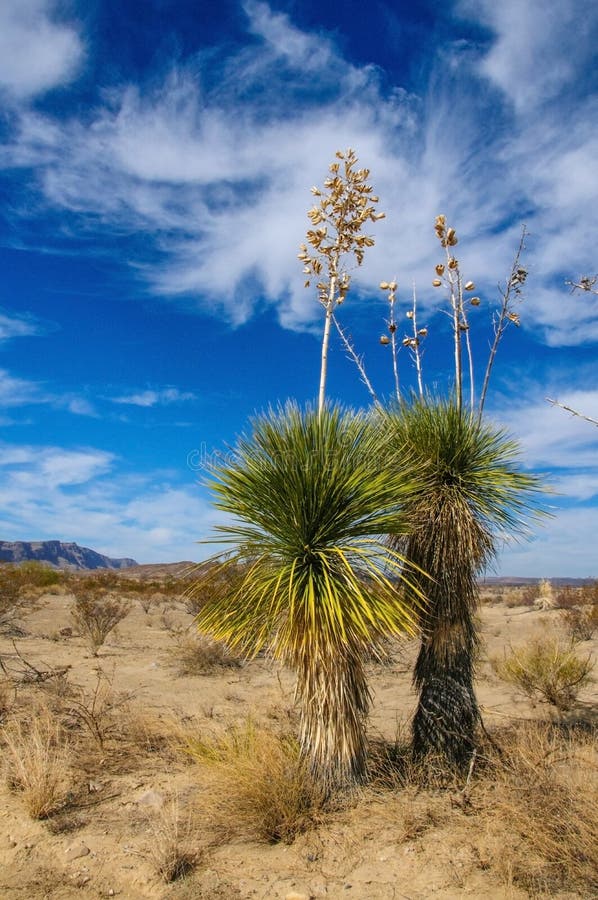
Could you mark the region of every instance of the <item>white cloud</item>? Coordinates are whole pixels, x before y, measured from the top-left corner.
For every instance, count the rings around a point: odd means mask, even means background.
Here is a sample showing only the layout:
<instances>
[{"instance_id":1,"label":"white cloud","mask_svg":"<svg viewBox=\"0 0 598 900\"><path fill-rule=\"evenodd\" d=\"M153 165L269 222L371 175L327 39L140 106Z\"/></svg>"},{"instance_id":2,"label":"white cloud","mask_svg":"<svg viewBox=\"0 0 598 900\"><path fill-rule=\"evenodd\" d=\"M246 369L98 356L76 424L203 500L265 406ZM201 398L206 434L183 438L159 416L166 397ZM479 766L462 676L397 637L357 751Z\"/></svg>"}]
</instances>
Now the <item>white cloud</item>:
<instances>
[{"instance_id":1,"label":"white cloud","mask_svg":"<svg viewBox=\"0 0 598 900\"><path fill-rule=\"evenodd\" d=\"M31 97L67 83L73 78L81 63L84 52L80 37L74 27L55 21L54 14L57 4L54 0L5 0L0 6L0 89L19 99Z\"/></svg>"},{"instance_id":2,"label":"white cloud","mask_svg":"<svg viewBox=\"0 0 598 900\"><path fill-rule=\"evenodd\" d=\"M592 33L596 22L585 0L561 0L557 3L547 3L542 0L526 0L525 4L516 0L502 0L501 4L488 0L462 0L456 7L461 13L488 26L494 34L494 39L482 62L481 71L505 92L518 111L525 112L561 92L564 84L574 85L577 67L596 51Z\"/></svg>"},{"instance_id":3,"label":"white cloud","mask_svg":"<svg viewBox=\"0 0 598 900\"><path fill-rule=\"evenodd\" d=\"M176 388L165 388L158 390L146 390L139 392L112 398L112 402L119 404L146 407L179 403L196 399L194 393L181 391Z\"/></svg>"},{"instance_id":4,"label":"white cloud","mask_svg":"<svg viewBox=\"0 0 598 900\"><path fill-rule=\"evenodd\" d=\"M12 446L2 447L0 458L0 466L6 487L17 485L21 488L26 486L36 491L50 491L61 486L84 484L105 473L111 468L114 460L113 454L93 449L69 450L54 447Z\"/></svg>"}]
</instances>

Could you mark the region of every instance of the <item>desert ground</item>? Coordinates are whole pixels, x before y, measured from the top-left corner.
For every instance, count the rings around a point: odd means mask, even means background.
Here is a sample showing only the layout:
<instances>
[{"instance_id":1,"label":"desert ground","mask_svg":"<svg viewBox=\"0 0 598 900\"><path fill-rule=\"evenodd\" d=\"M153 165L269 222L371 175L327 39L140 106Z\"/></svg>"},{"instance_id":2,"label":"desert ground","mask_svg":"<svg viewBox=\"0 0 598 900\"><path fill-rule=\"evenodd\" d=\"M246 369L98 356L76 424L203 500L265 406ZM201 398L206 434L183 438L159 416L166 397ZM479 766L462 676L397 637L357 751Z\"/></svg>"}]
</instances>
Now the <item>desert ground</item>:
<instances>
[{"instance_id":1,"label":"desert ground","mask_svg":"<svg viewBox=\"0 0 598 900\"><path fill-rule=\"evenodd\" d=\"M497 675L492 660L537 636L568 638L561 608L542 609L524 599L524 589L485 587L479 615L483 641L478 664L477 691L488 738L468 776L449 784L422 779L385 765L406 739L415 702L410 676L418 641L393 643L385 662L372 662L369 669L373 703L369 726L375 763L372 781L355 795L280 832L282 839L264 837L221 774L210 766L205 746L218 747L226 734L294 734L293 675L264 655L248 662L232 659L203 674L193 655L197 648L192 612L184 598L154 590L130 598L130 611L93 656L87 639L71 618L74 596L62 583L36 592L0 633L0 718L3 771L0 789L0 897L18 899L111 897L177 900L200 898L291 900L357 898L364 900L446 898L598 897L595 849L598 759L593 722L598 692L590 682L566 711L526 695ZM31 811L36 789L52 793L49 809L36 818ZM597 653L597 635L575 645L580 658ZM55 735L42 749L34 741L40 722ZM41 770L54 765L56 783L48 789ZM501 760L490 772L488 756ZM256 782L264 774L256 757Z\"/></svg>"}]
</instances>

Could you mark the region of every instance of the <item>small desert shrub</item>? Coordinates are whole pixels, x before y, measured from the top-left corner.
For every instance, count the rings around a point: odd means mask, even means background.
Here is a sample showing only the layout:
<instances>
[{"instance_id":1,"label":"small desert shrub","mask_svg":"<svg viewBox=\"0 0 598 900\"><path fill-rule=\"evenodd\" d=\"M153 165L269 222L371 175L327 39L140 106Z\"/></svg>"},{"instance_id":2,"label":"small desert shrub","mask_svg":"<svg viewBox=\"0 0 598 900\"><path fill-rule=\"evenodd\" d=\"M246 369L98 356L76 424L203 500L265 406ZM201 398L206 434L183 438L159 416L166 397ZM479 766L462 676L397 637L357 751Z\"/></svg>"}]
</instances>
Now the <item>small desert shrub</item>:
<instances>
[{"instance_id":1,"label":"small desert shrub","mask_svg":"<svg viewBox=\"0 0 598 900\"><path fill-rule=\"evenodd\" d=\"M587 604L598 605L598 580L592 580L582 586L580 590L581 599L580 600L581 604Z\"/></svg>"},{"instance_id":2,"label":"small desert shrub","mask_svg":"<svg viewBox=\"0 0 598 900\"><path fill-rule=\"evenodd\" d=\"M70 590L75 596L75 601L71 613L75 625L87 640L93 655L96 656L99 649L104 643L108 635L128 614L131 608L130 602L126 599L118 597L111 593L110 583L106 577L92 576L92 577L74 580L70 585Z\"/></svg>"},{"instance_id":3,"label":"small desert shrub","mask_svg":"<svg viewBox=\"0 0 598 900\"><path fill-rule=\"evenodd\" d=\"M198 862L199 852L191 846L191 829L189 817L182 818L178 800L175 798L161 808L150 825L150 831L152 835L151 853L151 861L156 872L164 882L170 883L188 874Z\"/></svg>"},{"instance_id":4,"label":"small desert shrub","mask_svg":"<svg viewBox=\"0 0 598 900\"><path fill-rule=\"evenodd\" d=\"M483 868L491 869L510 886L514 885L524 889L532 896L554 896L560 890L578 890L580 896L595 896L598 889L598 780L598 754L595 734L579 728L570 729L538 723L526 723L497 735L501 753L490 749L487 764L473 787L471 812L479 858Z\"/></svg>"},{"instance_id":5,"label":"small desert shrub","mask_svg":"<svg viewBox=\"0 0 598 900\"><path fill-rule=\"evenodd\" d=\"M512 648L503 658L493 661L493 666L499 677L512 684L532 699L540 699L553 705L560 711L568 710L573 706L581 689L591 681L592 660L590 655L583 659L578 656L573 643L563 644L557 637L543 636L533 639L517 648Z\"/></svg>"},{"instance_id":6,"label":"small desert shrub","mask_svg":"<svg viewBox=\"0 0 598 900\"><path fill-rule=\"evenodd\" d=\"M29 815L35 819L42 819L61 809L65 805L70 784L71 750L67 739L58 721L48 710L43 710L40 714L25 723L13 718L2 730L2 739L5 746L5 761L7 781L12 789L20 791Z\"/></svg>"},{"instance_id":7,"label":"small desert shrub","mask_svg":"<svg viewBox=\"0 0 598 900\"><path fill-rule=\"evenodd\" d=\"M24 581L18 567L7 565L0 565L0 629L7 629L12 623L24 601L23 593Z\"/></svg>"},{"instance_id":8,"label":"small desert shrub","mask_svg":"<svg viewBox=\"0 0 598 900\"><path fill-rule=\"evenodd\" d=\"M19 571L24 583L28 586L39 588L45 588L57 585L64 581L64 573L40 562L36 561L27 561L19 565Z\"/></svg>"},{"instance_id":9,"label":"small desert shrub","mask_svg":"<svg viewBox=\"0 0 598 900\"><path fill-rule=\"evenodd\" d=\"M573 607L563 610L560 618L573 642L577 642L591 640L598 627L598 603L593 605L581 607Z\"/></svg>"},{"instance_id":10,"label":"small desert shrub","mask_svg":"<svg viewBox=\"0 0 598 900\"><path fill-rule=\"evenodd\" d=\"M68 696L65 696L60 707L66 726L72 730L79 729L87 733L99 749L103 751L109 738L121 736L124 726L122 713L127 711L128 705L135 695L131 692L117 692L113 685L113 677L109 676L99 667L96 672L96 681L94 687L89 691L77 686L73 686Z\"/></svg>"},{"instance_id":11,"label":"small desert shrub","mask_svg":"<svg viewBox=\"0 0 598 900\"><path fill-rule=\"evenodd\" d=\"M171 652L176 661L180 675L203 675L212 673L220 669L229 668L236 668L242 666L242 659L231 650L225 642L216 640L204 635L192 635L187 632L182 634L175 634L175 646Z\"/></svg>"},{"instance_id":12,"label":"small desert shrub","mask_svg":"<svg viewBox=\"0 0 598 900\"><path fill-rule=\"evenodd\" d=\"M554 603L556 608L563 609L569 609L578 605L581 603L581 592L580 590L569 585L565 585L554 595Z\"/></svg>"},{"instance_id":13,"label":"small desert shrub","mask_svg":"<svg viewBox=\"0 0 598 900\"><path fill-rule=\"evenodd\" d=\"M203 772L201 801L206 822L216 829L225 833L272 843L281 842L292 843L296 835L309 829L322 817L325 803L324 794L311 775L305 760L301 758L297 742L289 736L258 727L249 719L244 726L231 728L222 738L209 741L189 738L185 749L201 766Z\"/></svg>"},{"instance_id":14,"label":"small desert shrub","mask_svg":"<svg viewBox=\"0 0 598 900\"><path fill-rule=\"evenodd\" d=\"M538 597L538 589L536 585L530 585L525 587L515 588L505 591L504 598L505 603L508 608L527 607L533 607Z\"/></svg>"}]
</instances>

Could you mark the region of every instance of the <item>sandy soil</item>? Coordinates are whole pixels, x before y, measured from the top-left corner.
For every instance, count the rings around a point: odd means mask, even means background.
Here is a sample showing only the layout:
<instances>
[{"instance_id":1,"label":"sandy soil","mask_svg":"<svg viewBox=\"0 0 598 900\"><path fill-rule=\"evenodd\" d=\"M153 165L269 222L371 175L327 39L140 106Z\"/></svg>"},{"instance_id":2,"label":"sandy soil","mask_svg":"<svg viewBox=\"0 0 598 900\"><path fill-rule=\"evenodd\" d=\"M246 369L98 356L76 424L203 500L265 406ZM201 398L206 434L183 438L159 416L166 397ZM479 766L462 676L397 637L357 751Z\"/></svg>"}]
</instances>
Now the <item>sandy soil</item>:
<instances>
[{"instance_id":1,"label":"sandy soil","mask_svg":"<svg viewBox=\"0 0 598 900\"><path fill-rule=\"evenodd\" d=\"M21 636L0 635L0 656L13 679L21 680L27 676L26 660L40 671L68 666L68 683L82 687L90 698L102 669L112 697L123 701L109 714L104 748L84 752L77 762L76 802L63 814L40 822L28 817L18 792L11 791L4 777L0 786L0 897L27 900L41 898L110 897L184 900L188 898L282 898L358 898L364 900L443 898L519 898L529 894L498 882L477 857L467 837L466 824L458 810L450 820L429 824L424 833L403 828L405 797L382 800L370 795L288 846L233 841L209 848L193 872L169 886L156 875L151 856L161 814L174 795L183 809L201 802L195 767L163 737L182 728L210 735L248 716L272 724L292 717L293 677L266 659L257 659L239 668L205 676L178 675L173 632L193 623L181 602L157 602L146 614L139 601L94 659L80 635L59 632L70 627L71 596L48 594L39 599L37 608L20 619ZM498 679L487 660L536 633L558 626L560 612L507 607L503 601L485 604L480 612L484 642L477 687L487 729L520 718L547 717L547 707L535 706ZM409 676L418 644L402 644L391 665L371 667L371 685L375 696L370 731L390 741L407 726L415 704ZM17 704L33 703L44 691L21 683L9 699L9 717ZM580 697L586 706L598 700L595 685ZM597 640L582 644L583 650L597 652ZM47 679L45 691L61 689L50 685L60 679ZM127 727L134 737L122 739ZM457 838L462 823L464 839Z\"/></svg>"}]
</instances>

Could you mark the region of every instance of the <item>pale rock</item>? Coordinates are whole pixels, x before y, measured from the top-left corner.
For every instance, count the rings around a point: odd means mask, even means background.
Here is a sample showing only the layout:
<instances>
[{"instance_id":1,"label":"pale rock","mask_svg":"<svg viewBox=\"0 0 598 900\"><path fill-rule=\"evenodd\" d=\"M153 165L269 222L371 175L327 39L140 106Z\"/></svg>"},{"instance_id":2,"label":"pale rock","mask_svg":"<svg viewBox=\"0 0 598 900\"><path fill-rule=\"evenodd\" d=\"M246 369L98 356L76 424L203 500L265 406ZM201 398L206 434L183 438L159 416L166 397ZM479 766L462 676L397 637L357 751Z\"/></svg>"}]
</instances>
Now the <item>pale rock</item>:
<instances>
[{"instance_id":1,"label":"pale rock","mask_svg":"<svg viewBox=\"0 0 598 900\"><path fill-rule=\"evenodd\" d=\"M83 857L89 855L90 850L84 843L79 843L70 847L66 849L65 854L67 861L72 861Z\"/></svg>"}]
</instances>

